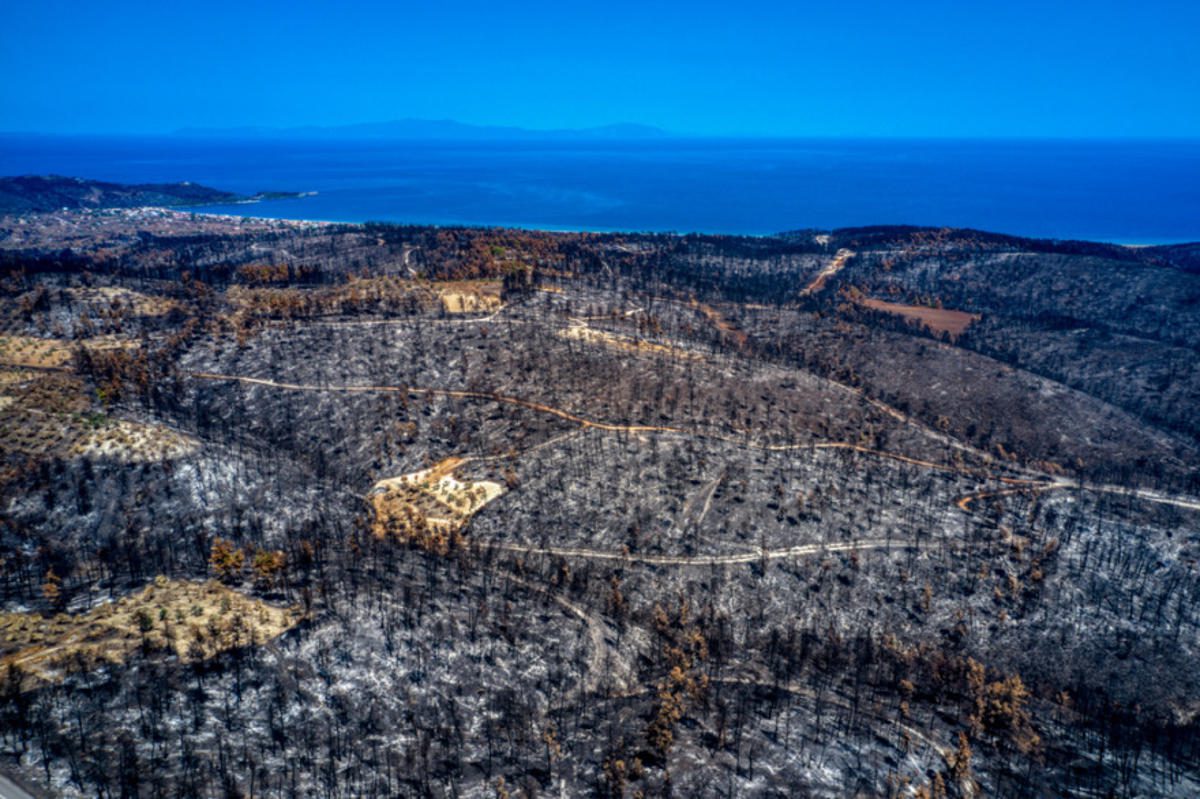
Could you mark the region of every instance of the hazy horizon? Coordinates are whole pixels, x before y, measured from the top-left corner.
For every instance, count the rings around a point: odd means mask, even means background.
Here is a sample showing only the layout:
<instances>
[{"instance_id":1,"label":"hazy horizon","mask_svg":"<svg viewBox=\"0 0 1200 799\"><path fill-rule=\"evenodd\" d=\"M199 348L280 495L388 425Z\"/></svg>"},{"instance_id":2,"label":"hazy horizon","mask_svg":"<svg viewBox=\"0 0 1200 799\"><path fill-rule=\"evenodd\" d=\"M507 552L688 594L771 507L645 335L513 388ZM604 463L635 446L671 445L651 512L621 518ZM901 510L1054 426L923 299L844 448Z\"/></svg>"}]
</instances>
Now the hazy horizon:
<instances>
[{"instance_id":1,"label":"hazy horizon","mask_svg":"<svg viewBox=\"0 0 1200 799\"><path fill-rule=\"evenodd\" d=\"M311 130L333 131L402 122L455 124L480 131L479 135L462 139L463 143L504 140L489 139L482 133L491 130L501 130L534 135L542 141L554 142L553 134L568 134L564 142L589 140L582 134L607 128L638 127L653 129L657 133L641 137L650 140L772 141L855 142L1036 142L1040 141L1059 142L1200 142L1200 133L1164 133L1133 135L1073 133L1049 134L931 134L794 134L767 132L713 133L680 131L629 120L571 128L561 127L542 128L521 126L504 122L475 123L452 119L411 119L394 120L366 120L337 125L313 125L277 126L248 124L213 127L182 127L169 130L145 131L56 131L25 129L0 129L0 138L118 139L143 140L205 138L236 140L240 134L247 133L249 139L287 138ZM346 141L358 140L386 142L390 138L383 135L338 137L329 135L313 140ZM456 139L433 136L426 138L406 134L394 137L395 141L428 141L434 143L453 143ZM513 144L528 140L513 137Z\"/></svg>"},{"instance_id":2,"label":"hazy horizon","mask_svg":"<svg viewBox=\"0 0 1200 799\"><path fill-rule=\"evenodd\" d=\"M215 3L180 7L135 0L98 5L50 0L39 4L9 4L0 14L0 67L9 78L0 85L0 130L46 134L161 135L188 128L339 126L409 118L551 130L631 123L654 126L682 136L800 138L1188 138L1200 136L1195 86L1200 84L1200 53L1192 41L1200 23L1200 6L1156 0L1131 8L1118 0L1082 4L929 2L903 6L866 0L830 6L766 2L742 11L703 1L687 8L618 2L598 7L573 7L538 1L510 9L471 1L450 9L369 2L335 10L316 3Z\"/></svg>"}]
</instances>

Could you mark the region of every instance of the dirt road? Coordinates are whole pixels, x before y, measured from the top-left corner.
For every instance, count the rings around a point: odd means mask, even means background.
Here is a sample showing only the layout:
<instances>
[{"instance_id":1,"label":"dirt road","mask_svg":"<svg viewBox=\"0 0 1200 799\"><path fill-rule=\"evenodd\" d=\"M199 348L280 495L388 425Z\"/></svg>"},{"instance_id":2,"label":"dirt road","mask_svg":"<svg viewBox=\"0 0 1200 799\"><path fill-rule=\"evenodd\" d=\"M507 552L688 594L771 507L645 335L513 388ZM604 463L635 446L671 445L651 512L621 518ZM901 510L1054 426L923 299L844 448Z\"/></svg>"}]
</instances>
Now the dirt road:
<instances>
[{"instance_id":1,"label":"dirt road","mask_svg":"<svg viewBox=\"0 0 1200 799\"><path fill-rule=\"evenodd\" d=\"M855 253L848 249L839 249L829 264L819 272L817 276L800 292L800 296L806 296L814 294L822 290L827 282L831 278L843 269Z\"/></svg>"}]
</instances>

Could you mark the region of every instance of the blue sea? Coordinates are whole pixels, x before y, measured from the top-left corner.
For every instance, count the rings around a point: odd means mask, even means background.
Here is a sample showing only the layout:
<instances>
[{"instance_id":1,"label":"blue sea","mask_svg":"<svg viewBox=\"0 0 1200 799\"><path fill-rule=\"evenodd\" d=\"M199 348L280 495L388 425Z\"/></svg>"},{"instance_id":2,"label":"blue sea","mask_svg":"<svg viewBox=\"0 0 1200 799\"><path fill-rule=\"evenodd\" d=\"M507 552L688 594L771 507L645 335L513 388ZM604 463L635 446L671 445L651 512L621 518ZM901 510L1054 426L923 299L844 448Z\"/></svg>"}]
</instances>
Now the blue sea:
<instances>
[{"instance_id":1,"label":"blue sea","mask_svg":"<svg viewBox=\"0 0 1200 799\"><path fill-rule=\"evenodd\" d=\"M521 227L560 230L623 230L767 234L786 230L882 224L906 224L967 227L1021 235L1148 244L1200 240L1200 141L928 140L777 140L657 139L633 141L386 142L193 140L175 137L143 138L28 137L0 136L0 174L59 174L123 182L194 182L241 193L264 191L318 192L315 196L242 205L204 207L211 212L283 218Z\"/></svg>"}]
</instances>

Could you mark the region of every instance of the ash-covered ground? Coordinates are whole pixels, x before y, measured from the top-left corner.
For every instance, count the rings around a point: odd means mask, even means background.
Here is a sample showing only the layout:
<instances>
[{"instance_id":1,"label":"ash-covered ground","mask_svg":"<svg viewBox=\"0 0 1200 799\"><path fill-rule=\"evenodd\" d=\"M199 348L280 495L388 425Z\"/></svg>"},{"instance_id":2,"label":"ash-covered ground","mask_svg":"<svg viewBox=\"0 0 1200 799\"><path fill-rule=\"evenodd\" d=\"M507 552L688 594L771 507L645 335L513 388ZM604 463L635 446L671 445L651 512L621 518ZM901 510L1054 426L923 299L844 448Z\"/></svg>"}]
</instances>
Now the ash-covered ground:
<instances>
[{"instance_id":1,"label":"ash-covered ground","mask_svg":"<svg viewBox=\"0 0 1200 799\"><path fill-rule=\"evenodd\" d=\"M4 299L0 356L3 744L7 767L68 796L1192 796L1200 792L1200 571L1197 343L1200 273L1191 250L1027 241L966 231L871 229L750 239L244 222L168 211L92 211L0 219Z\"/></svg>"}]
</instances>

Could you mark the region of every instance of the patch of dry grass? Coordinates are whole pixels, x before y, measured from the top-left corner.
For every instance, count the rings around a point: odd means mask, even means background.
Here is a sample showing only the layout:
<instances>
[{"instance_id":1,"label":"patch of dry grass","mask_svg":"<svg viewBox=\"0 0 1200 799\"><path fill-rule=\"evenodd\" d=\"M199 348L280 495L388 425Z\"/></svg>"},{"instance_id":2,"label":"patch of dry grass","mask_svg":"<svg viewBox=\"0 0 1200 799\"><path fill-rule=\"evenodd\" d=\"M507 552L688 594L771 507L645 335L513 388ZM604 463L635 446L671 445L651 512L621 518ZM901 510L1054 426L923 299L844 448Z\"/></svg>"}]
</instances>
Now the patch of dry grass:
<instances>
[{"instance_id":1,"label":"patch of dry grass","mask_svg":"<svg viewBox=\"0 0 1200 799\"><path fill-rule=\"evenodd\" d=\"M159 424L150 424L121 420L110 420L82 433L72 445L71 455L94 458L113 458L119 461L129 463L154 462L182 457L196 450L200 443L195 439Z\"/></svg>"},{"instance_id":2,"label":"patch of dry grass","mask_svg":"<svg viewBox=\"0 0 1200 799\"><path fill-rule=\"evenodd\" d=\"M198 441L162 425L111 419L96 411L87 394L85 385L76 376L66 373L0 372L6 378L0 386L0 452L20 453L36 457L52 455L63 457L113 458L126 463L158 461L180 457L194 451L199 445Z\"/></svg>"},{"instance_id":3,"label":"patch of dry grass","mask_svg":"<svg viewBox=\"0 0 1200 799\"><path fill-rule=\"evenodd\" d=\"M35 613L0 613L0 668L15 668L22 691L62 680L68 673L123 663L139 650L169 652L186 661L200 661L234 648L265 644L297 624L303 616L297 608L280 608L251 598L214 581L202 582L171 580L160 577L142 591L78 615L60 614L50 617Z\"/></svg>"},{"instance_id":4,"label":"patch of dry grass","mask_svg":"<svg viewBox=\"0 0 1200 799\"><path fill-rule=\"evenodd\" d=\"M0 370L0 449L0 453L14 452L32 456L56 455L62 457L110 458L126 463L155 462L182 457L196 450L200 445L197 440L163 425L108 418L93 405L81 380L72 374Z\"/></svg>"},{"instance_id":5,"label":"patch of dry grass","mask_svg":"<svg viewBox=\"0 0 1200 799\"><path fill-rule=\"evenodd\" d=\"M121 308L136 316L162 316L179 307L179 303L170 298L150 295L117 286L106 286L91 288L72 288L67 290L73 300L85 304L97 306L104 309Z\"/></svg>"},{"instance_id":6,"label":"patch of dry grass","mask_svg":"<svg viewBox=\"0 0 1200 799\"><path fill-rule=\"evenodd\" d=\"M701 360L701 355L682 348L616 334L579 324L574 324L557 332L562 337L605 346L614 349L641 354L659 354L687 360Z\"/></svg>"},{"instance_id":7,"label":"patch of dry grass","mask_svg":"<svg viewBox=\"0 0 1200 799\"><path fill-rule=\"evenodd\" d=\"M25 336L7 336L0 336L0 365L22 367L47 368L61 368L70 363L72 357L71 342L64 339L50 339Z\"/></svg>"},{"instance_id":8,"label":"patch of dry grass","mask_svg":"<svg viewBox=\"0 0 1200 799\"><path fill-rule=\"evenodd\" d=\"M64 369L70 366L73 357L74 347L79 346L94 350L128 349L139 347L138 341L110 335L97 336L75 340L68 339L4 335L0 337L0 366L45 369Z\"/></svg>"},{"instance_id":9,"label":"patch of dry grass","mask_svg":"<svg viewBox=\"0 0 1200 799\"><path fill-rule=\"evenodd\" d=\"M39 376L37 372L13 368L0 369L0 391L5 391L34 379Z\"/></svg>"}]
</instances>

